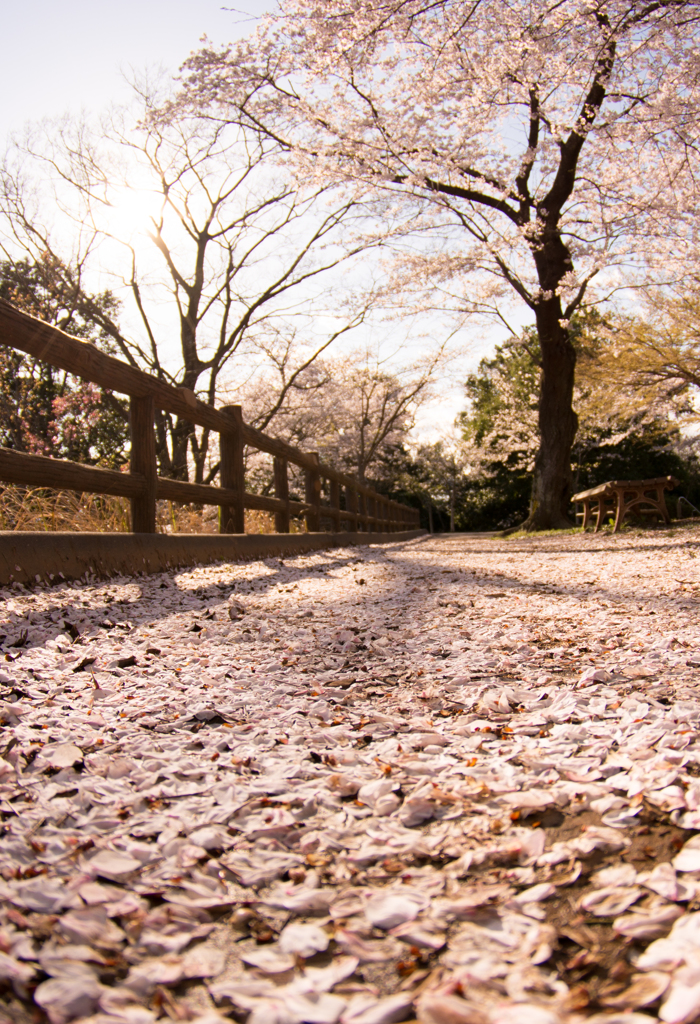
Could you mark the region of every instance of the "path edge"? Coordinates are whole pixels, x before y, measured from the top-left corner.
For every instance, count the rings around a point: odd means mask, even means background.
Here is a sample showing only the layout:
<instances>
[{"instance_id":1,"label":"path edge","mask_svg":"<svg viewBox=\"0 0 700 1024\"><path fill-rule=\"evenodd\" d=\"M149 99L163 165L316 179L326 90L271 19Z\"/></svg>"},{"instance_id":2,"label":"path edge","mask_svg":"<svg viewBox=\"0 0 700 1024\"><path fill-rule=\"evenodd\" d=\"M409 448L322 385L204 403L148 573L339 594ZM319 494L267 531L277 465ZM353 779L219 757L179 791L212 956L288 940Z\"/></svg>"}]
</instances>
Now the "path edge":
<instances>
[{"instance_id":1,"label":"path edge","mask_svg":"<svg viewBox=\"0 0 700 1024\"><path fill-rule=\"evenodd\" d=\"M151 574L179 568L222 561L241 561L296 554L336 547L389 544L413 540L428 535L424 529L391 533L329 532L291 534L264 534L234 535L205 534L193 535L50 532L0 532L0 585L49 583L55 584L84 577L104 578L142 573Z\"/></svg>"}]
</instances>

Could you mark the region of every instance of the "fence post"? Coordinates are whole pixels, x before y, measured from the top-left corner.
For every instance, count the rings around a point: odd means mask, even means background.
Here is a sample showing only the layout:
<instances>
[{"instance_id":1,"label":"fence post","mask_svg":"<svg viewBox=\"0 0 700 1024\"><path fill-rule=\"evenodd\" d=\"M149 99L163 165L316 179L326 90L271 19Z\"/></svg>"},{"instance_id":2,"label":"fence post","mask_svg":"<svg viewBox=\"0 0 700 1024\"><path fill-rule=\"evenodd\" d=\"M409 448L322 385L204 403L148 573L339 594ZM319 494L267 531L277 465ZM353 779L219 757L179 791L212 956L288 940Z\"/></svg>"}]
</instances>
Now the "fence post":
<instances>
[{"instance_id":1,"label":"fence post","mask_svg":"<svg viewBox=\"0 0 700 1024\"><path fill-rule=\"evenodd\" d=\"M275 529L277 533L290 533L289 495L288 476L288 463L286 459L282 457L275 456L273 459L273 468L275 495L279 500L286 502L286 509L275 512Z\"/></svg>"},{"instance_id":2,"label":"fence post","mask_svg":"<svg viewBox=\"0 0 700 1024\"><path fill-rule=\"evenodd\" d=\"M243 534L245 530L244 492L245 488L244 472L242 418L242 409L240 405L226 405L220 410L226 413L231 425L230 430L220 433L220 479L221 487L233 490L238 494L232 506L219 506L219 532L226 534Z\"/></svg>"},{"instance_id":3,"label":"fence post","mask_svg":"<svg viewBox=\"0 0 700 1024\"><path fill-rule=\"evenodd\" d=\"M305 502L312 506L306 514L306 524L307 532L320 532L320 502L321 480L318 471L310 470L306 470L305 475L306 479L305 498ZM309 453L309 457L318 465L319 461L319 457L318 453Z\"/></svg>"},{"instance_id":4,"label":"fence post","mask_svg":"<svg viewBox=\"0 0 700 1024\"><path fill-rule=\"evenodd\" d=\"M154 424L154 400L153 396L139 397L131 396L130 401L130 438L131 442L130 463L131 472L143 474L145 478L145 490L140 496L131 499L131 532L136 533L145 533L152 534L156 532L156 505L157 471Z\"/></svg>"},{"instance_id":5,"label":"fence post","mask_svg":"<svg viewBox=\"0 0 700 1024\"><path fill-rule=\"evenodd\" d=\"M340 510L340 487L337 481L333 480L330 480L330 505L331 509L338 511ZM332 532L338 532L340 529L340 517L335 515L331 517L331 528Z\"/></svg>"}]
</instances>

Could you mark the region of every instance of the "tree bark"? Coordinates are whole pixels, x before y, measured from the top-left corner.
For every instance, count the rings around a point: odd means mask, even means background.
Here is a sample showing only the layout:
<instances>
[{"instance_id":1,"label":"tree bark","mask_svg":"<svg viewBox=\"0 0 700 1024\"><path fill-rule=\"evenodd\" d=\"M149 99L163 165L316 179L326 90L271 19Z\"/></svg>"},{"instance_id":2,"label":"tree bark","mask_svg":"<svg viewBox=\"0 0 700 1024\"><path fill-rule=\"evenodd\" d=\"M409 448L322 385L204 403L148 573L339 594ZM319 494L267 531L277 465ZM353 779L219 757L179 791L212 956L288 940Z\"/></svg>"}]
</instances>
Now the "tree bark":
<instances>
[{"instance_id":1,"label":"tree bark","mask_svg":"<svg viewBox=\"0 0 700 1024\"><path fill-rule=\"evenodd\" d=\"M540 445L535 462L530 513L522 528L529 531L570 528L574 525L570 515L570 500L572 492L571 451L578 427L578 418L572 407L576 358L576 353L567 328L561 322L561 311L558 299L551 299L535 311L541 351L541 376L538 415L540 434Z\"/></svg>"}]
</instances>

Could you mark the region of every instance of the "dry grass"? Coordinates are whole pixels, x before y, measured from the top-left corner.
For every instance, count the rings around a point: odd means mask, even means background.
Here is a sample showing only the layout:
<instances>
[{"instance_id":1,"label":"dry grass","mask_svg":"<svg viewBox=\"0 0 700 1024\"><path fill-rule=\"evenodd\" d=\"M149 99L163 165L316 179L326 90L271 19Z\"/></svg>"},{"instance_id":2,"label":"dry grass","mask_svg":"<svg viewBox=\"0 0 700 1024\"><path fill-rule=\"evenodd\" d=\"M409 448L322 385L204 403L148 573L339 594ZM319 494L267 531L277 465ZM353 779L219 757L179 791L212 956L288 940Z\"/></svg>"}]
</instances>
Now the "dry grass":
<instances>
[{"instance_id":1,"label":"dry grass","mask_svg":"<svg viewBox=\"0 0 700 1024\"><path fill-rule=\"evenodd\" d=\"M257 510L246 510L245 515L245 532L248 534L270 534L275 533L275 521L274 514L268 512ZM302 520L292 519L290 523L290 533L296 533L305 532L305 525Z\"/></svg>"},{"instance_id":2,"label":"dry grass","mask_svg":"<svg viewBox=\"0 0 700 1024\"><path fill-rule=\"evenodd\" d=\"M85 532L128 532L130 527L130 510L128 500L123 498L7 485L0 491L0 531L39 532L64 531ZM218 533L218 508L211 506L180 505L169 501L158 501L156 527L158 533L209 534ZM270 534L275 532L274 514L256 510L245 510L245 532L249 534ZM290 532L303 532L303 524L293 519Z\"/></svg>"},{"instance_id":3,"label":"dry grass","mask_svg":"<svg viewBox=\"0 0 700 1024\"><path fill-rule=\"evenodd\" d=\"M158 502L157 525L158 532L169 533L188 533L192 534L209 533L218 533L218 508L210 506L200 507L189 505L177 505L171 502ZM275 534L275 519L272 513L250 509L245 511L245 534ZM304 532L302 521L292 519L290 527L292 533Z\"/></svg>"},{"instance_id":4,"label":"dry grass","mask_svg":"<svg viewBox=\"0 0 700 1024\"><path fill-rule=\"evenodd\" d=\"M41 532L64 531L87 532L126 532L129 528L129 505L127 500L115 497L8 485L0 492L0 528L4 531L36 531Z\"/></svg>"},{"instance_id":5,"label":"dry grass","mask_svg":"<svg viewBox=\"0 0 700 1024\"><path fill-rule=\"evenodd\" d=\"M218 533L218 508L211 506L199 507L191 505L179 505L168 501L158 502L157 519L158 532L166 533L209 534ZM257 510L245 510L245 534L270 534L275 532L274 514Z\"/></svg>"}]
</instances>

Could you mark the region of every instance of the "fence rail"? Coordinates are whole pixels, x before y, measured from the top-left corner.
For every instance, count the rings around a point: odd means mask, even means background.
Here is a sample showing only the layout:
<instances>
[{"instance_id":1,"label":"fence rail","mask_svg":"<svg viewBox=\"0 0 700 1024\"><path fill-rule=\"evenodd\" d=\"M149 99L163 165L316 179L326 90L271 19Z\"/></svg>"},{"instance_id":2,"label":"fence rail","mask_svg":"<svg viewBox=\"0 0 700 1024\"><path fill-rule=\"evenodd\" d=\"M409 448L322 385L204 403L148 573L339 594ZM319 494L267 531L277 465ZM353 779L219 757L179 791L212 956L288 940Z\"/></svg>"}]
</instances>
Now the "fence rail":
<instances>
[{"instance_id":1,"label":"fence rail","mask_svg":"<svg viewBox=\"0 0 700 1024\"><path fill-rule=\"evenodd\" d=\"M307 532L320 532L322 518L331 519L332 531L400 532L419 528L419 511L387 498L354 478L320 462L318 453L306 453L243 422L241 406L231 405L218 409L199 401L191 390L172 386L99 350L90 343L80 341L0 300L0 342L105 389L130 396L131 471L126 473L0 448L0 481L124 497L130 500L132 533L155 534L157 499L219 506L219 533L243 534L245 508L274 512L276 533L289 533L291 516L305 517ZM158 476L154 424L156 408L220 434L220 486L191 483ZM244 450L246 446L273 456L274 498L245 491ZM305 471L305 501L290 500L288 470L290 463ZM329 502L323 504L321 495L323 479L329 481Z\"/></svg>"}]
</instances>

